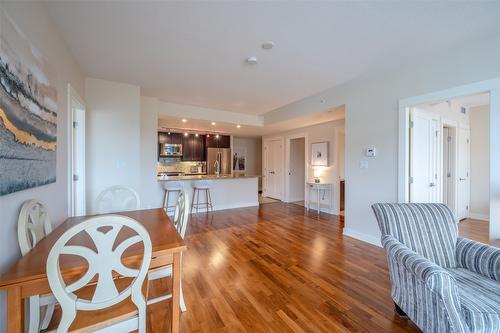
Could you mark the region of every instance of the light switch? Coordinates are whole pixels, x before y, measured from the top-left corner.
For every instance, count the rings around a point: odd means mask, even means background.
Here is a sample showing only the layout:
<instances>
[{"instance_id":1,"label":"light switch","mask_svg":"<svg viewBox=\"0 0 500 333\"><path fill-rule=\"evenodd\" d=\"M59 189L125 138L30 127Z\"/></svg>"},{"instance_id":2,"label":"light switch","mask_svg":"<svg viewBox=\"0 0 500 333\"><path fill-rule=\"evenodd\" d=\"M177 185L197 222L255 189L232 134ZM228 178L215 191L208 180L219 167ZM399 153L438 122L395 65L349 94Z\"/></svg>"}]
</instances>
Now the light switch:
<instances>
[{"instance_id":1,"label":"light switch","mask_svg":"<svg viewBox=\"0 0 500 333\"><path fill-rule=\"evenodd\" d=\"M361 169L368 169L369 164L367 160L361 160L359 163L360 170Z\"/></svg>"}]
</instances>

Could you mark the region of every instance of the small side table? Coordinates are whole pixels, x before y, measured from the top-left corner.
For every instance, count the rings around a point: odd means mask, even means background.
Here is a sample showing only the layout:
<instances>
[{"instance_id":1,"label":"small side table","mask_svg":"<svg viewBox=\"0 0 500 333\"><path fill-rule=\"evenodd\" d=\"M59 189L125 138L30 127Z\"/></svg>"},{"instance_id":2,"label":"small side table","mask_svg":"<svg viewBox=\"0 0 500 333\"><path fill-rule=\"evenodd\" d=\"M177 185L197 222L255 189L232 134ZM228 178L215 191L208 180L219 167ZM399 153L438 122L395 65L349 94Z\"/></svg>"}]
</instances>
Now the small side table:
<instances>
[{"instance_id":1,"label":"small side table","mask_svg":"<svg viewBox=\"0 0 500 333\"><path fill-rule=\"evenodd\" d=\"M333 184L329 183L323 183L307 182L308 194L307 203L306 207L308 212L310 208L311 196L311 191L317 191L317 210L318 216L320 213L321 197L321 193L330 192L330 195L333 194ZM331 196L330 198L330 202L328 207L331 209Z\"/></svg>"}]
</instances>

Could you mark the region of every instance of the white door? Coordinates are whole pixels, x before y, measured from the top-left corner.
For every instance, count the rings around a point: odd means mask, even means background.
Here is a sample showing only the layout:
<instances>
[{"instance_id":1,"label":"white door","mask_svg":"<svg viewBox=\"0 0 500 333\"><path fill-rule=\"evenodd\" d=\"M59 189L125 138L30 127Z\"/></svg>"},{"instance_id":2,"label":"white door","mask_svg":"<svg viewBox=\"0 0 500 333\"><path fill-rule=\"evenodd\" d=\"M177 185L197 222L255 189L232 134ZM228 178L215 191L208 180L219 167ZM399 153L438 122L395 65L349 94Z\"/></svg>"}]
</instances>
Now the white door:
<instances>
[{"instance_id":1,"label":"white door","mask_svg":"<svg viewBox=\"0 0 500 333\"><path fill-rule=\"evenodd\" d=\"M440 145L439 116L422 110L413 109L411 115L410 142L410 202L415 202L436 203L441 201L440 194L440 179L439 170L440 158L439 160Z\"/></svg>"},{"instance_id":2,"label":"white door","mask_svg":"<svg viewBox=\"0 0 500 333\"><path fill-rule=\"evenodd\" d=\"M282 168L283 156L283 146L281 140L271 140L267 142L265 147L266 161L266 166L265 170L266 174L266 196L277 199L282 200L282 192L283 172Z\"/></svg>"},{"instance_id":3,"label":"white door","mask_svg":"<svg viewBox=\"0 0 500 333\"><path fill-rule=\"evenodd\" d=\"M458 143L458 189L457 193L458 199L457 216L459 220L469 217L470 186L470 132L469 128L461 127L459 128Z\"/></svg>"},{"instance_id":4,"label":"white door","mask_svg":"<svg viewBox=\"0 0 500 333\"><path fill-rule=\"evenodd\" d=\"M72 213L73 216L82 216L86 214L85 203L85 110L80 108L72 108L73 119L72 136L72 151L71 155L72 161L72 191L71 195Z\"/></svg>"}]
</instances>

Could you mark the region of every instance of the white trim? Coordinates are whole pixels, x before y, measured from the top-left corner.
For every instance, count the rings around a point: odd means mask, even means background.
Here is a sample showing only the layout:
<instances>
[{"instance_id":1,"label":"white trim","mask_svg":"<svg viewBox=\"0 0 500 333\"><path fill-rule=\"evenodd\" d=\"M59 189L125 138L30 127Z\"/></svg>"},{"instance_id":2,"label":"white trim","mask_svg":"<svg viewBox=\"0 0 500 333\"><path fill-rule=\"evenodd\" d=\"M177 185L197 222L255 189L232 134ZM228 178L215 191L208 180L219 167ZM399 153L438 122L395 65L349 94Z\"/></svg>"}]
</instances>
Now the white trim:
<instances>
[{"instance_id":1,"label":"white trim","mask_svg":"<svg viewBox=\"0 0 500 333\"><path fill-rule=\"evenodd\" d=\"M487 214L476 213L470 212L468 218L471 219L479 220L488 222L489 220L489 215Z\"/></svg>"},{"instance_id":2,"label":"white trim","mask_svg":"<svg viewBox=\"0 0 500 333\"><path fill-rule=\"evenodd\" d=\"M229 204L213 205L213 209L209 211L216 211L223 210L241 208L252 207L256 207L260 206L258 201L254 202L241 203L233 204ZM205 213L206 209L202 207L200 207L197 213L194 209L192 214L201 213Z\"/></svg>"},{"instance_id":3,"label":"white trim","mask_svg":"<svg viewBox=\"0 0 500 333\"><path fill-rule=\"evenodd\" d=\"M343 235L349 237L380 247L382 247L380 238L376 237L372 235L366 234L350 228L345 227L343 230Z\"/></svg>"},{"instance_id":4,"label":"white trim","mask_svg":"<svg viewBox=\"0 0 500 333\"><path fill-rule=\"evenodd\" d=\"M453 155L454 163L453 161L454 167L454 172L453 176L454 190L453 211L456 217L457 216L458 204L458 176L457 178L458 172L458 138L459 122L454 120L449 119L441 116L441 131L445 127L454 128L454 132L455 140ZM442 171L444 166L443 164L444 156L441 150L441 162L440 160L441 168L441 177L443 173ZM445 180L443 178L441 185L440 183L441 189ZM444 140L442 133L441 135L441 140Z\"/></svg>"},{"instance_id":5,"label":"white trim","mask_svg":"<svg viewBox=\"0 0 500 333\"><path fill-rule=\"evenodd\" d=\"M68 83L67 88L67 113L68 117L67 130L67 172L68 182L67 191L68 189L67 197L68 207L67 205L68 212L68 216L73 216L73 202L72 198L73 192L73 157L72 153L73 147L73 112L72 110L73 102L77 102L76 103L80 109L86 110L85 102L71 85L72 84Z\"/></svg>"},{"instance_id":6,"label":"white trim","mask_svg":"<svg viewBox=\"0 0 500 333\"><path fill-rule=\"evenodd\" d=\"M490 172L490 186L489 221L490 219L489 228L489 240L500 239L500 205L498 204L500 200L500 156L497 154L500 149L500 88L490 90L490 110L489 114L490 124Z\"/></svg>"},{"instance_id":7,"label":"white trim","mask_svg":"<svg viewBox=\"0 0 500 333\"><path fill-rule=\"evenodd\" d=\"M289 135L285 137L285 189L284 202L288 202L299 201L290 199L290 179L289 175L290 165L290 147L292 139L304 138L304 171L304 200L306 203L307 199L306 183L308 179L308 160L309 150L308 135L306 132L298 133Z\"/></svg>"}]
</instances>

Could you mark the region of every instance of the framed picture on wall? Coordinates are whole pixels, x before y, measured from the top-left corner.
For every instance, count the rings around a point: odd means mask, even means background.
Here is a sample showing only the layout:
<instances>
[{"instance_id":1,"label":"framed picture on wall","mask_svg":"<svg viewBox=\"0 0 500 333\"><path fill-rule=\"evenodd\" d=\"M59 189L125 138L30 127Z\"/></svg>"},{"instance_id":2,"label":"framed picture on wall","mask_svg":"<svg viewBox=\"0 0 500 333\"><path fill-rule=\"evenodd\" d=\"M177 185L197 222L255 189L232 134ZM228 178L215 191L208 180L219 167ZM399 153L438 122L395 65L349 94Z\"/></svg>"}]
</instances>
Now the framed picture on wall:
<instances>
[{"instance_id":1,"label":"framed picture on wall","mask_svg":"<svg viewBox=\"0 0 500 333\"><path fill-rule=\"evenodd\" d=\"M233 171L236 173L241 172L245 172L246 170L246 157L247 153L246 148L242 147L236 147L234 148L233 157Z\"/></svg>"},{"instance_id":2,"label":"framed picture on wall","mask_svg":"<svg viewBox=\"0 0 500 333\"><path fill-rule=\"evenodd\" d=\"M318 143L312 143L311 146L311 165L314 166L328 166L328 142L320 142Z\"/></svg>"}]
</instances>

